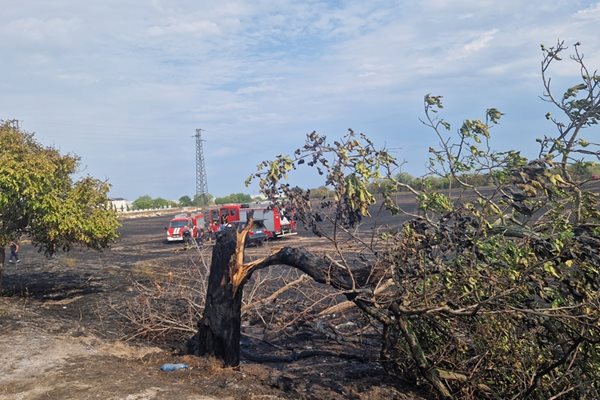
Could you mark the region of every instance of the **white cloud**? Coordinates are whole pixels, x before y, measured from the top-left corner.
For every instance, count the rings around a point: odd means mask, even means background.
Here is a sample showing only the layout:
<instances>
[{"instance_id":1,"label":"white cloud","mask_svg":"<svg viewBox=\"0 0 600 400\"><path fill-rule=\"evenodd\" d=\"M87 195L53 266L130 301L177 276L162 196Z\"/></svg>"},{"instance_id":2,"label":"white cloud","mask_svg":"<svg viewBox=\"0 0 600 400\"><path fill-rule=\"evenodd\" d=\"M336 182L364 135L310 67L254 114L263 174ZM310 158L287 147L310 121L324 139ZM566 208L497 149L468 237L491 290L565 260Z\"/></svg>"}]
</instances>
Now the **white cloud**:
<instances>
[{"instance_id":1,"label":"white cloud","mask_svg":"<svg viewBox=\"0 0 600 400\"><path fill-rule=\"evenodd\" d=\"M28 17L9 21L0 31L7 40L14 40L55 45L68 45L76 35L81 26L81 21L77 18L44 18Z\"/></svg>"},{"instance_id":2,"label":"white cloud","mask_svg":"<svg viewBox=\"0 0 600 400\"><path fill-rule=\"evenodd\" d=\"M57 75L58 79L62 80L67 81L72 84L78 84L87 85L96 83L100 80L97 77L90 74L74 72L62 72Z\"/></svg>"},{"instance_id":3,"label":"white cloud","mask_svg":"<svg viewBox=\"0 0 600 400\"><path fill-rule=\"evenodd\" d=\"M490 43L498 32L498 29L494 29L492 30L486 31L479 34L475 39L471 40L463 46L462 51L463 55L467 56L471 54L482 50L488 47Z\"/></svg>"},{"instance_id":4,"label":"white cloud","mask_svg":"<svg viewBox=\"0 0 600 400\"><path fill-rule=\"evenodd\" d=\"M176 21L166 25L158 26L152 26L147 29L147 33L149 37L168 35L186 35L188 34L196 36L217 35L221 33L221 30L215 22L207 20L199 20L197 21Z\"/></svg>"},{"instance_id":5,"label":"white cloud","mask_svg":"<svg viewBox=\"0 0 600 400\"><path fill-rule=\"evenodd\" d=\"M577 11L576 15L575 16L582 19L595 21L598 22L600 21L600 3L596 3L595 5L591 5L591 6L585 9Z\"/></svg>"}]
</instances>

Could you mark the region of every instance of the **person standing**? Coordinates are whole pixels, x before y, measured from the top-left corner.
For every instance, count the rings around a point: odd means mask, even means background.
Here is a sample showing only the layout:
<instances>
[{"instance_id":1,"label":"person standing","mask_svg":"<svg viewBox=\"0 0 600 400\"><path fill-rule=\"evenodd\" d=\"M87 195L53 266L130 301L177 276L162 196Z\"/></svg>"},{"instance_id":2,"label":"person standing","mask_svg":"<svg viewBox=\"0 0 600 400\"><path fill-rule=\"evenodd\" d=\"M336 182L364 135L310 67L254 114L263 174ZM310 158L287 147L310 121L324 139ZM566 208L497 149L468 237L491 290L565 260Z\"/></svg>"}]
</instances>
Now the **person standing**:
<instances>
[{"instance_id":1,"label":"person standing","mask_svg":"<svg viewBox=\"0 0 600 400\"><path fill-rule=\"evenodd\" d=\"M198 245L202 246L205 239L205 234L203 226L202 228L201 226L198 230L196 241Z\"/></svg>"},{"instance_id":2,"label":"person standing","mask_svg":"<svg viewBox=\"0 0 600 400\"><path fill-rule=\"evenodd\" d=\"M19 245L16 242L12 241L9 243L10 251L9 263L19 263L20 261L18 254L19 249Z\"/></svg>"}]
</instances>

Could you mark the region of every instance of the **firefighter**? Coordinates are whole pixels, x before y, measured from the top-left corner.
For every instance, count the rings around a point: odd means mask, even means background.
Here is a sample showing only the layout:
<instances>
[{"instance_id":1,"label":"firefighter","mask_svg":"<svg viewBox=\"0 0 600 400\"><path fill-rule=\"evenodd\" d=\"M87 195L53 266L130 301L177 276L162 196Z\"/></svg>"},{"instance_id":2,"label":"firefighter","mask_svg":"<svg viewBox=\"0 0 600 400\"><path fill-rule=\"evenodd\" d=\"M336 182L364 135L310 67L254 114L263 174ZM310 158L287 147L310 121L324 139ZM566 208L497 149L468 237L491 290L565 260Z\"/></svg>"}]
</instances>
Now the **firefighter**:
<instances>
[{"instance_id":1,"label":"firefighter","mask_svg":"<svg viewBox=\"0 0 600 400\"><path fill-rule=\"evenodd\" d=\"M192 234L190 228L187 226L183 228L182 236L183 236L184 245L186 245L191 242L192 236L191 238Z\"/></svg>"},{"instance_id":2,"label":"firefighter","mask_svg":"<svg viewBox=\"0 0 600 400\"><path fill-rule=\"evenodd\" d=\"M203 227L200 227L197 235L196 241L198 245L202 246L205 238L205 232Z\"/></svg>"},{"instance_id":3,"label":"firefighter","mask_svg":"<svg viewBox=\"0 0 600 400\"><path fill-rule=\"evenodd\" d=\"M15 241L11 241L9 245L10 251L9 263L20 263L20 260L18 254L20 246Z\"/></svg>"}]
</instances>

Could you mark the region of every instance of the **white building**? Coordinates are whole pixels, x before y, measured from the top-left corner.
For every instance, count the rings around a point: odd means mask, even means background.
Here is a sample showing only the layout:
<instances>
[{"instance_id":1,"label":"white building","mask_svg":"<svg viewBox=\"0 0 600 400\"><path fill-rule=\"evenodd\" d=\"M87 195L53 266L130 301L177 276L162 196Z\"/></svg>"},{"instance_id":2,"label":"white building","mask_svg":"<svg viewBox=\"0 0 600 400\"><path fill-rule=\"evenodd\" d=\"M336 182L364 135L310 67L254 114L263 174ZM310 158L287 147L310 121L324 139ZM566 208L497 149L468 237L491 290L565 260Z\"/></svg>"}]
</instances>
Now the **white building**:
<instances>
[{"instance_id":1,"label":"white building","mask_svg":"<svg viewBox=\"0 0 600 400\"><path fill-rule=\"evenodd\" d=\"M129 211L131 208L131 202L125 199L121 198L115 198L113 199L109 199L110 202L112 206L112 208L119 212Z\"/></svg>"}]
</instances>

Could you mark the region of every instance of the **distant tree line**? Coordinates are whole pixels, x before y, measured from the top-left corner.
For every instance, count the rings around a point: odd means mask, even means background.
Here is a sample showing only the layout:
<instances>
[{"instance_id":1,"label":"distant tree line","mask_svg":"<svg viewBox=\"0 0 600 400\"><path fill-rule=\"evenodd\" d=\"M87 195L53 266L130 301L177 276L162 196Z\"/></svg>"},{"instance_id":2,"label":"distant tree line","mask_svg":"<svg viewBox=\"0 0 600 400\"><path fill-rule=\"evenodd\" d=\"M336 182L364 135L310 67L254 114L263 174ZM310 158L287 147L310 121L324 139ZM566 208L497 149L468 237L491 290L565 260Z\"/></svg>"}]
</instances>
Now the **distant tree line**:
<instances>
[{"instance_id":1,"label":"distant tree line","mask_svg":"<svg viewBox=\"0 0 600 400\"><path fill-rule=\"evenodd\" d=\"M196 195L192 198L187 195L181 196L177 201L169 200L159 197L153 198L149 195L145 195L138 198L132 202L132 210L141 210L174 207L203 207L216 204L239 203L247 203L253 200L249 194L239 193L233 193L223 197L214 198L214 196L210 194L202 194Z\"/></svg>"},{"instance_id":2,"label":"distant tree line","mask_svg":"<svg viewBox=\"0 0 600 400\"><path fill-rule=\"evenodd\" d=\"M173 207L178 205L178 203L173 201L162 198L161 197L153 198L149 195L145 195L138 198L132 202L132 210L142 210L149 209L164 208Z\"/></svg>"},{"instance_id":3,"label":"distant tree line","mask_svg":"<svg viewBox=\"0 0 600 400\"><path fill-rule=\"evenodd\" d=\"M193 199L186 195L180 197L178 201L169 200L159 197L153 198L149 195L145 195L138 198L132 202L132 210L143 210L160 208L179 207L200 207L209 205L214 203L213 196L209 194L202 194L200 195L195 195Z\"/></svg>"},{"instance_id":4,"label":"distant tree line","mask_svg":"<svg viewBox=\"0 0 600 400\"><path fill-rule=\"evenodd\" d=\"M179 198L179 206L184 207L189 207L193 206L200 207L206 206L212 204L214 201L214 197L210 194L198 194L191 198L186 195Z\"/></svg>"},{"instance_id":5,"label":"distant tree line","mask_svg":"<svg viewBox=\"0 0 600 400\"><path fill-rule=\"evenodd\" d=\"M247 203L252 201L252 197L250 195L242 193L232 193L232 194L222 197L216 198L215 200L215 204L241 203Z\"/></svg>"},{"instance_id":6,"label":"distant tree line","mask_svg":"<svg viewBox=\"0 0 600 400\"><path fill-rule=\"evenodd\" d=\"M495 186L499 177L492 173L480 173L462 174L457 177L447 176L428 175L421 177L416 177L406 172L401 172L392 179L382 179L371 182L368 186L369 193L381 193L388 192L393 189L395 191L408 191L407 186L417 190L440 190L467 185L471 185L475 187ZM600 163L589 161L577 161L568 166L568 170L573 179L583 182L587 181L600 180ZM310 190L310 199L323 199L335 197L335 191L325 186L321 186ZM406 185L398 187L398 182Z\"/></svg>"}]
</instances>

